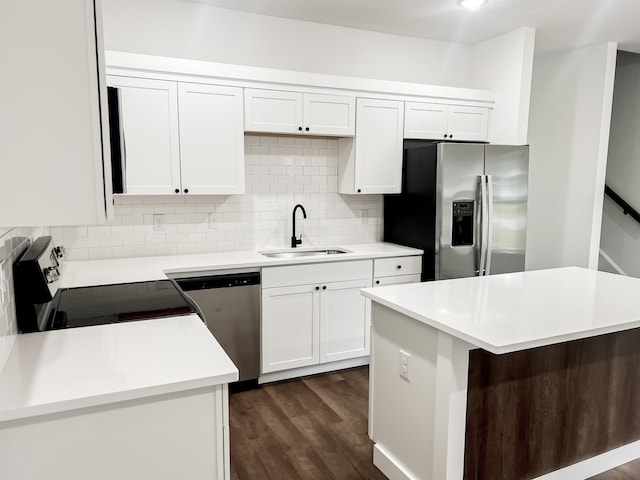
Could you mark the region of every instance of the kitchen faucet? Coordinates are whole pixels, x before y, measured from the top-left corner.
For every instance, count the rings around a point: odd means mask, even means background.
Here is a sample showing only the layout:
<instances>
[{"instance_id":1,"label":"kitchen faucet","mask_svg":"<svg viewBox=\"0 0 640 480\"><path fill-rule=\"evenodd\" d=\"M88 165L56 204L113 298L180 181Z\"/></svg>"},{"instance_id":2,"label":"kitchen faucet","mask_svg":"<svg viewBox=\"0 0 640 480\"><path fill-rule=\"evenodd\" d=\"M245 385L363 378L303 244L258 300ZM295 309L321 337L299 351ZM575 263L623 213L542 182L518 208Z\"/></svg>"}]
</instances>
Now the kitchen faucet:
<instances>
[{"instance_id":1,"label":"kitchen faucet","mask_svg":"<svg viewBox=\"0 0 640 480\"><path fill-rule=\"evenodd\" d=\"M294 248L298 245L302 244L302 234L300 235L300 239L296 239L296 216L295 218L296 211L299 207L302 210L303 216L306 220L307 216L304 208L301 204L297 204L293 209L292 218L292 228L291 247Z\"/></svg>"}]
</instances>

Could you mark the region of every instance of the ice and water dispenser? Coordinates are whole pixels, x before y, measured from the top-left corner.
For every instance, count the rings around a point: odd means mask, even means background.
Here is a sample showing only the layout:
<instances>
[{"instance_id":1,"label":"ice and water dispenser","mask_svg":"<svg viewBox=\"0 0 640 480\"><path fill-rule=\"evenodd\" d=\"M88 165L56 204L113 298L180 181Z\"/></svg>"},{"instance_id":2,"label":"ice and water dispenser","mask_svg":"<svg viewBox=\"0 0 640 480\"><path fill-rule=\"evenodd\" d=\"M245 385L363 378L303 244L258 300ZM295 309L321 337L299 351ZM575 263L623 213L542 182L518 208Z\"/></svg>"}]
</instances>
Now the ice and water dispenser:
<instances>
[{"instance_id":1,"label":"ice and water dispenser","mask_svg":"<svg viewBox=\"0 0 640 480\"><path fill-rule=\"evenodd\" d=\"M474 242L474 201L454 201L452 211L452 233L451 246L472 246Z\"/></svg>"}]
</instances>

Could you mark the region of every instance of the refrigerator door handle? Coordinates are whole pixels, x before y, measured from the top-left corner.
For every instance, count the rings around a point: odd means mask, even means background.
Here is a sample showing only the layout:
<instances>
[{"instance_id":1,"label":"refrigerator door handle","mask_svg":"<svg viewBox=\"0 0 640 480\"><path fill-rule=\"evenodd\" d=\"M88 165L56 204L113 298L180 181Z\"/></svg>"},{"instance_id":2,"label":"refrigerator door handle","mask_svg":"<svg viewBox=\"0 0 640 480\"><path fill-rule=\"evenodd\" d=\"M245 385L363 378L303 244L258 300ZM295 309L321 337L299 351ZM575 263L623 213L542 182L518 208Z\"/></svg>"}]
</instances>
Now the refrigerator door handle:
<instances>
[{"instance_id":1,"label":"refrigerator door handle","mask_svg":"<svg viewBox=\"0 0 640 480\"><path fill-rule=\"evenodd\" d=\"M480 218L481 228L480 251L479 276L483 276L486 275L487 248L488 224L487 199L487 188L486 175L480 175L480 189L481 193L480 198Z\"/></svg>"},{"instance_id":2,"label":"refrigerator door handle","mask_svg":"<svg viewBox=\"0 0 640 480\"><path fill-rule=\"evenodd\" d=\"M492 175L485 175L487 187L486 189L487 211L487 231L485 249L486 253L485 262L486 260L485 270L485 274L489 275L491 270L491 266L493 235L493 207L494 207Z\"/></svg>"}]
</instances>

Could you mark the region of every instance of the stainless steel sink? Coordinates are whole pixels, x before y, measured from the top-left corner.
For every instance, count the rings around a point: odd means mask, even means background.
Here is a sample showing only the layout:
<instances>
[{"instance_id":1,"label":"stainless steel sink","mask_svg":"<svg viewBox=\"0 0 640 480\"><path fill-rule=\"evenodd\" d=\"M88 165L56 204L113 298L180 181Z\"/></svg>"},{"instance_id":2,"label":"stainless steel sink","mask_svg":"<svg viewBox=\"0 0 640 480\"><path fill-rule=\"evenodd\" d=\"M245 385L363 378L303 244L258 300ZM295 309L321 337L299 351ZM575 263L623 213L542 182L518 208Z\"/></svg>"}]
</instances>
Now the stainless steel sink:
<instances>
[{"instance_id":1,"label":"stainless steel sink","mask_svg":"<svg viewBox=\"0 0 640 480\"><path fill-rule=\"evenodd\" d=\"M339 254L350 253L348 250L335 248L330 248L326 249L294 249L271 251L258 252L262 255L272 258L281 258L285 259L292 258L299 258L303 257L320 256L335 255Z\"/></svg>"}]
</instances>

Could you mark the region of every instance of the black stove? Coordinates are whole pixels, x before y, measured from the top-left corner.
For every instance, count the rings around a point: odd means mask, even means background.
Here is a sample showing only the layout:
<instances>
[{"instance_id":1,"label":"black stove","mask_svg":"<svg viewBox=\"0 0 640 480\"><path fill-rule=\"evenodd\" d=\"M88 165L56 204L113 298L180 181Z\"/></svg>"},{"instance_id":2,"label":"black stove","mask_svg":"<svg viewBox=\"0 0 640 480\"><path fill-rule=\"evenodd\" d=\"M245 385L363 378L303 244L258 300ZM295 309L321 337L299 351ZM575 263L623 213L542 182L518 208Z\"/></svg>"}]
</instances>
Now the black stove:
<instances>
[{"instance_id":1,"label":"black stove","mask_svg":"<svg viewBox=\"0 0 640 480\"><path fill-rule=\"evenodd\" d=\"M20 257L14 265L14 277L18 328L21 333L134 321L187 314L197 312L193 302L184 294L172 279L72 288L58 288L63 270L61 263L64 256L64 248L53 246L53 240L49 235L37 239Z\"/></svg>"}]
</instances>

